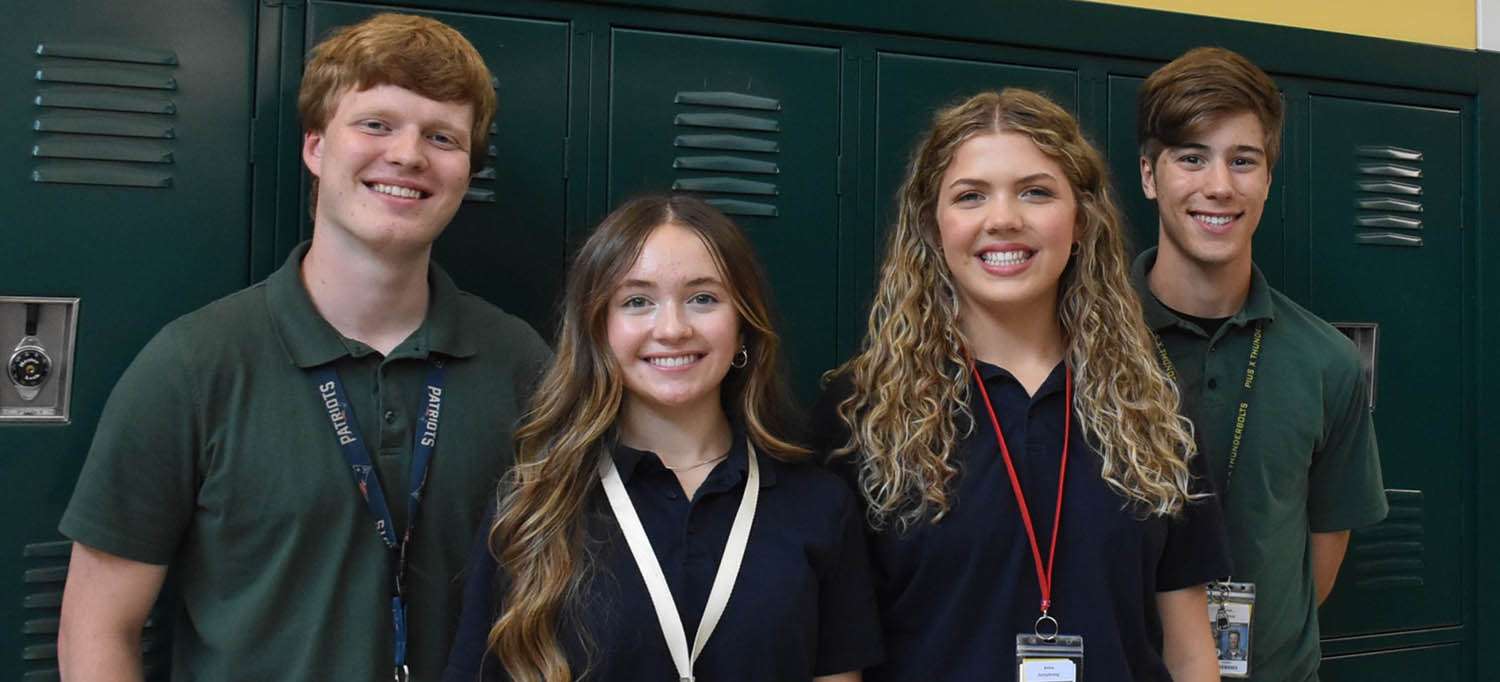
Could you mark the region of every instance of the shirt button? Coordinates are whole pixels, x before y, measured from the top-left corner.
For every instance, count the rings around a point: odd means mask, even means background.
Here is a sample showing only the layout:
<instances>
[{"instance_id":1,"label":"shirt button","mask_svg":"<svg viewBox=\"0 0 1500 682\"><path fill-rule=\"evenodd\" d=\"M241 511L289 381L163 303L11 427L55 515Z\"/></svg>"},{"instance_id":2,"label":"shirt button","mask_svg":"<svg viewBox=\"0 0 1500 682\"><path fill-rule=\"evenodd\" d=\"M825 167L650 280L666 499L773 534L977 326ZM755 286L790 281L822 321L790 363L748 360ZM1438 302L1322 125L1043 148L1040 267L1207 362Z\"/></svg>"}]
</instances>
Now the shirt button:
<instances>
[{"instance_id":1,"label":"shirt button","mask_svg":"<svg viewBox=\"0 0 1500 682\"><path fill-rule=\"evenodd\" d=\"M394 423L396 415L393 410L387 410L384 414L384 419L387 424Z\"/></svg>"},{"instance_id":2,"label":"shirt button","mask_svg":"<svg viewBox=\"0 0 1500 682\"><path fill-rule=\"evenodd\" d=\"M1207 385L1209 389L1215 389L1217 385L1216 379L1212 378L1207 380Z\"/></svg>"}]
</instances>

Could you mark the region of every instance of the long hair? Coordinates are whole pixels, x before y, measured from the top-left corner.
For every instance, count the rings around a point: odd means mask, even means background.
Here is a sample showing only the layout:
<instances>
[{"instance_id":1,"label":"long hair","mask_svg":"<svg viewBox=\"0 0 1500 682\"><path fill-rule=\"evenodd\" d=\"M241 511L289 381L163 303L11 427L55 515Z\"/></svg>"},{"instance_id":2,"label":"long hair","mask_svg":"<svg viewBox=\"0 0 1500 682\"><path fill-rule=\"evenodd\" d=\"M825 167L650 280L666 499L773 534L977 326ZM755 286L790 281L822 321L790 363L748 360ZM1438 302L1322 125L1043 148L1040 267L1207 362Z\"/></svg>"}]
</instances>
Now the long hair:
<instances>
[{"instance_id":1,"label":"long hair","mask_svg":"<svg viewBox=\"0 0 1500 682\"><path fill-rule=\"evenodd\" d=\"M748 356L747 367L731 369L719 390L727 418L742 427L758 451L786 461L806 456L808 451L780 434L796 433L782 366L781 341L773 329L766 283L750 244L736 226L719 211L697 199L681 196L648 196L625 203L605 218L579 251L568 274L555 359L540 382L516 436L516 464L502 484L497 520L489 531L488 543L507 579L502 588L502 611L489 633L488 646L516 682L566 682L576 678L558 638L563 615L577 607L590 566L585 527L587 501L598 486L596 466L607 453L624 394L621 370L607 344L606 320L611 298L655 228L669 223L693 230L706 246L733 300Z\"/></svg>"},{"instance_id":2,"label":"long hair","mask_svg":"<svg viewBox=\"0 0 1500 682\"><path fill-rule=\"evenodd\" d=\"M859 483L876 528L894 520L899 530L927 517L937 523L950 508L950 484L958 472L951 456L960 439L973 431L974 416L969 406L969 375L955 283L941 253L935 212L941 179L960 146L976 136L1003 132L1022 133L1062 167L1078 201L1075 235L1080 248L1060 278L1057 313L1065 338L1065 359L1075 378L1075 399L1083 431L1103 459L1102 477L1128 504L1137 503L1150 513L1175 516L1189 497L1187 459L1195 454L1191 423L1177 414L1178 392L1155 362L1151 338L1129 278L1121 217L1110 195L1105 164L1066 111L1037 93L1010 88L1000 92L985 92L935 114L932 126L915 151L898 197L899 205L860 353L830 374L846 374L854 392L837 407L852 435L834 456L859 455Z\"/></svg>"}]
</instances>

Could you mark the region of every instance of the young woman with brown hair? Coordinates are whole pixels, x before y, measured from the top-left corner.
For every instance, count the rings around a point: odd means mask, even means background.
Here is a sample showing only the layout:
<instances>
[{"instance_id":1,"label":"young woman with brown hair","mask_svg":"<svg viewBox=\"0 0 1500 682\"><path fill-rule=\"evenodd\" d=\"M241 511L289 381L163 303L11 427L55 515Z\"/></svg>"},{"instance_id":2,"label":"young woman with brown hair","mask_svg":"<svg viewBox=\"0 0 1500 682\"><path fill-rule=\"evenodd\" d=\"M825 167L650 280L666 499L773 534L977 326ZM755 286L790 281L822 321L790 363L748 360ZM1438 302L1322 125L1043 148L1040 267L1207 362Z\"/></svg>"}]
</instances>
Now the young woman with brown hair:
<instances>
[{"instance_id":1,"label":"young woman with brown hair","mask_svg":"<svg viewBox=\"0 0 1500 682\"><path fill-rule=\"evenodd\" d=\"M1076 657L1047 670L1040 679L1075 679L1086 661L1089 680L1218 680L1202 587L1226 569L1222 521L1207 495L1189 424L1177 414L1177 394L1156 363L1128 275L1122 222L1110 196L1104 163L1067 112L1035 92L986 92L938 113L910 162L862 350L839 370L815 413L815 427L835 466L857 485L866 504L887 649L886 663L865 673L872 680L1010 680L1022 635L1050 646L1071 635L1083 641Z\"/></svg>"},{"instance_id":2,"label":"young woman with brown hair","mask_svg":"<svg viewBox=\"0 0 1500 682\"><path fill-rule=\"evenodd\" d=\"M806 462L808 451L791 440L779 339L771 325L767 288L749 243L729 219L698 199L662 196L631 200L605 219L581 249L569 273L556 355L517 434L516 466L503 484L496 519L470 561L465 610L445 681L506 680L526 681L707 679L716 681L859 680L859 670L879 659L878 631L857 499L839 479Z\"/></svg>"}]
</instances>

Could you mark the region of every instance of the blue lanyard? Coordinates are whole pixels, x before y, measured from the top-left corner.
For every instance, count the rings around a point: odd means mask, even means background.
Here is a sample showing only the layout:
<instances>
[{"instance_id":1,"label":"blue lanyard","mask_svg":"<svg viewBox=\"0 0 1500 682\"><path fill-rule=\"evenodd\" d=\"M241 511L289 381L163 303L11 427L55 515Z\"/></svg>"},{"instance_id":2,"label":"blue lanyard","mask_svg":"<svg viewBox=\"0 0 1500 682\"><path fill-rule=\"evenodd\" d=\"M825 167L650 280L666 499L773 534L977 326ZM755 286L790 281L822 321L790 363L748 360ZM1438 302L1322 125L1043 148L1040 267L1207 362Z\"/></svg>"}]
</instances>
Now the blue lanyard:
<instances>
[{"instance_id":1,"label":"blue lanyard","mask_svg":"<svg viewBox=\"0 0 1500 682\"><path fill-rule=\"evenodd\" d=\"M380 480L364 442L341 380L330 364L313 370L320 401L324 406L344 457L350 468L359 493L375 518L377 534L393 556L392 614L395 631L395 678L405 680L407 634L404 583L409 547L436 442L445 375L442 361L434 359L424 394L418 431L415 435L409 483L407 526L399 541Z\"/></svg>"}]
</instances>

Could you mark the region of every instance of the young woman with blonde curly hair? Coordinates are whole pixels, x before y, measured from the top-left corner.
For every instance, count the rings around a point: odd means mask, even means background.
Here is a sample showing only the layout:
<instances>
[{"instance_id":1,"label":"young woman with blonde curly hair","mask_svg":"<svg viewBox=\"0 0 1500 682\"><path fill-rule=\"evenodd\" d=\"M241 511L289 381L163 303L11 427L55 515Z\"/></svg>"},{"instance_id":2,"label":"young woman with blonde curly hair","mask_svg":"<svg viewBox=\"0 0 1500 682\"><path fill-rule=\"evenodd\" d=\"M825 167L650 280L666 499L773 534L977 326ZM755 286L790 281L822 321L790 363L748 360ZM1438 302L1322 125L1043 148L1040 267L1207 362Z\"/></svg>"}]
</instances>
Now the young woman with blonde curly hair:
<instances>
[{"instance_id":1,"label":"young woman with blonde curly hair","mask_svg":"<svg viewBox=\"0 0 1500 682\"><path fill-rule=\"evenodd\" d=\"M1207 496L1204 470L1172 385L1154 362L1153 344L1129 280L1121 217L1110 196L1105 164L1068 113L1039 94L1011 89L982 93L938 113L910 161L862 349L835 373L813 420L820 444L865 499L888 660L865 674L869 680L1007 680L1018 665L1018 636L1081 636L1087 680L1218 680L1203 584L1228 572L1222 518Z\"/></svg>"},{"instance_id":2,"label":"young woman with blonde curly hair","mask_svg":"<svg viewBox=\"0 0 1500 682\"><path fill-rule=\"evenodd\" d=\"M726 682L859 682L859 670L880 658L879 633L858 501L845 484L807 460L808 450L792 441L779 337L771 325L768 288L748 240L727 217L702 201L682 196L654 196L632 200L608 215L581 248L568 274L557 352L517 433L516 465L502 485L497 513L470 558L463 612L445 682L699 679Z\"/></svg>"}]
</instances>

